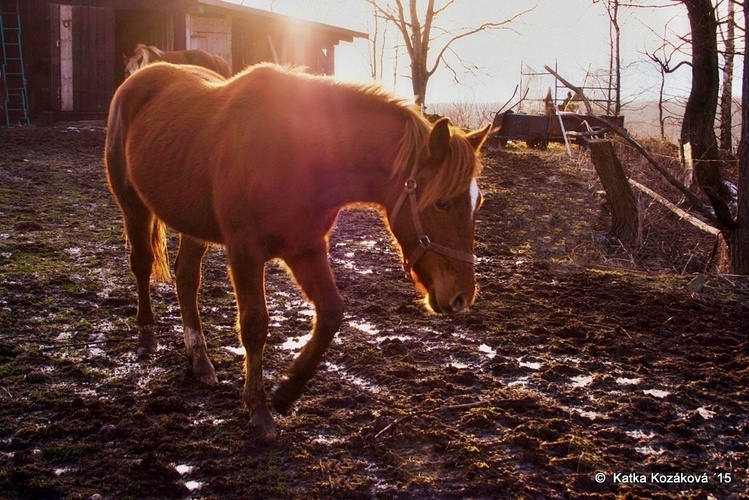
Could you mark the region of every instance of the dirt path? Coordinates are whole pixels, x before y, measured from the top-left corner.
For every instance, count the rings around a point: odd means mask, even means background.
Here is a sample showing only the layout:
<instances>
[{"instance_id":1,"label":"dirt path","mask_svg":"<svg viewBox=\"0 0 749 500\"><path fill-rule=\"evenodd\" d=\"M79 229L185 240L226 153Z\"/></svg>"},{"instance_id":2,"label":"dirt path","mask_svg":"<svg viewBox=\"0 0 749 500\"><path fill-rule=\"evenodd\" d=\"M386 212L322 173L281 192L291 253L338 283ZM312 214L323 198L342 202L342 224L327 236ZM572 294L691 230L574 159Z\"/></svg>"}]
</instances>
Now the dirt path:
<instances>
[{"instance_id":1,"label":"dirt path","mask_svg":"<svg viewBox=\"0 0 749 500\"><path fill-rule=\"evenodd\" d=\"M252 498L612 498L625 497L746 498L749 470L749 304L746 279L706 274L699 294L690 282L703 268L711 242L683 225L677 228L692 253L673 257L673 237L649 225L646 246L634 255L621 252L605 241L606 216L590 166L554 155L515 150L487 154L482 188L487 198L478 223L477 248L480 295L471 313L448 318L426 315L412 284L402 279L399 260L375 211L357 208L343 212L331 241L331 258L347 308L345 321L318 374L289 417L278 418L281 439L273 448L254 444L241 403L242 355L233 329L235 310L221 249L212 249L206 261L202 308L209 347L221 383L213 389L195 385L186 368L176 299L170 286L159 286L154 294L162 349L146 362L134 358L135 286L128 269L118 211L105 187L101 163L104 129L96 123L0 131L0 497L7 498ZM282 269L269 265L267 289L272 328L265 362L270 380L292 360L309 328L312 313ZM682 274L653 272L666 259Z\"/></svg>"}]
</instances>

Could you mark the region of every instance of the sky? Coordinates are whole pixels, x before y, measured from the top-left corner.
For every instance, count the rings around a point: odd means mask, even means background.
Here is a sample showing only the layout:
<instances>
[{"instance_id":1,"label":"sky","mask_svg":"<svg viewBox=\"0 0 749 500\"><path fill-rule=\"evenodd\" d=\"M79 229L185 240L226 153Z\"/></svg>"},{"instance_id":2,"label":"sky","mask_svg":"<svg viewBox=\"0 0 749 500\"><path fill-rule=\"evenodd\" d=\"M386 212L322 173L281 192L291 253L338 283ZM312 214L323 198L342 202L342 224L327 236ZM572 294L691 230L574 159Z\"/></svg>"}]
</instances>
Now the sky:
<instances>
[{"instance_id":1,"label":"sky","mask_svg":"<svg viewBox=\"0 0 749 500\"><path fill-rule=\"evenodd\" d=\"M457 0L435 24L445 28L474 27L488 20L500 21L529 9L507 29L475 34L452 46L472 71L465 70L451 55L456 72L440 68L430 81L427 93L427 103L444 102L461 103L509 101L522 80L527 83L530 77L521 75L521 67L543 73L543 65L555 66L561 75L576 85L592 85L592 79L585 80L586 73L598 71L607 72L609 61L609 20L603 3L590 0ZM688 33L689 26L685 8L680 3L667 0L653 0L646 3L668 4L668 8L622 8L619 19L622 30L621 55L623 71L622 93L625 99L654 98L660 81L659 73L643 53L655 51L662 44L661 39L665 29L671 38ZM373 17L371 9L361 0L228 0L247 6L326 23L362 32L371 32ZM336 76L358 81L370 81L368 40L357 40L353 43L341 43L336 49ZM412 98L406 53L401 48L396 70L394 51L389 51L386 70L380 83L404 97ZM667 77L668 93L687 96L689 89L690 74L688 66L683 66L678 72ZM552 78L544 76L538 85L545 88L554 83ZM674 63L685 58L677 54ZM389 28L390 35L395 36L394 28Z\"/></svg>"}]
</instances>

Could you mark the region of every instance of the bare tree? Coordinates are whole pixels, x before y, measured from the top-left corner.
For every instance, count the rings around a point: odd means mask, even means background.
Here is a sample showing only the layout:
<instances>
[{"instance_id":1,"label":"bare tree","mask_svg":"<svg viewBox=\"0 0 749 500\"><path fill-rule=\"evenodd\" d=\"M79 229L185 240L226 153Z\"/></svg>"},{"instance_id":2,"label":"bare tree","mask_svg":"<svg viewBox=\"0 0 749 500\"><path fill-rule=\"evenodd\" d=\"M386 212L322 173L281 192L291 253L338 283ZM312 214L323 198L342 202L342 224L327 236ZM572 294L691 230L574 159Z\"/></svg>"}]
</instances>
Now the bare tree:
<instances>
[{"instance_id":1,"label":"bare tree","mask_svg":"<svg viewBox=\"0 0 749 500\"><path fill-rule=\"evenodd\" d=\"M370 38L369 57L370 75L373 80L383 80L385 51L387 35L387 23L384 23L378 15L373 16L373 24L369 28Z\"/></svg>"},{"instance_id":2,"label":"bare tree","mask_svg":"<svg viewBox=\"0 0 749 500\"><path fill-rule=\"evenodd\" d=\"M732 131L733 91L733 86L735 43L735 12L733 0L729 0L726 2L726 16L722 23L721 35L723 40L724 49L723 53L722 84L720 102L720 148L725 150L732 151L733 144Z\"/></svg>"},{"instance_id":3,"label":"bare tree","mask_svg":"<svg viewBox=\"0 0 749 500\"><path fill-rule=\"evenodd\" d=\"M374 8L376 16L394 25L400 34L410 60L410 70L415 103L423 108L430 77L442 66L451 67L445 56L457 41L480 32L505 28L531 9L525 10L499 22L486 22L476 27L467 27L451 30L437 26L434 22L454 4L456 0L448 0L435 7L435 0L420 2L416 0L364 0ZM436 52L436 56L430 59L430 52L433 48Z\"/></svg>"},{"instance_id":4,"label":"bare tree","mask_svg":"<svg viewBox=\"0 0 749 500\"><path fill-rule=\"evenodd\" d=\"M717 21L712 0L681 0L686 7L690 23L692 43L692 84L689 98L686 105L681 134L682 144L691 146L695 179L710 201L733 264L737 258L735 253L746 254L746 250L736 247L740 226L739 221L734 219L729 207L732 200L732 195L723 181L720 167L721 163L718 153L718 145L714 126L718 101L719 79L717 32ZM745 203L742 199L746 193L739 193L739 203ZM749 222L744 220L741 224Z\"/></svg>"},{"instance_id":5,"label":"bare tree","mask_svg":"<svg viewBox=\"0 0 749 500\"><path fill-rule=\"evenodd\" d=\"M609 34L610 44L609 48L610 52L609 61L609 80L608 85L609 97L609 108L611 101L614 101L614 108L613 113L619 116L621 109L621 61L620 54L621 28L619 24L619 16L620 0L593 0L593 3L603 3L606 9L609 19ZM611 113L612 109L607 109L607 114Z\"/></svg>"},{"instance_id":6,"label":"bare tree","mask_svg":"<svg viewBox=\"0 0 749 500\"><path fill-rule=\"evenodd\" d=\"M662 45L651 52L645 51L645 55L656 65L660 75L659 95L658 102L659 120L661 139L665 139L665 130L666 120L670 117L666 116L665 105L668 101L665 92L666 75L674 72L684 65L691 66L691 63L687 60L683 60L677 63L673 64L673 58L677 55L682 53L682 48L690 43L681 37L679 45L674 45L668 38L669 23L666 23L661 37Z\"/></svg>"}]
</instances>

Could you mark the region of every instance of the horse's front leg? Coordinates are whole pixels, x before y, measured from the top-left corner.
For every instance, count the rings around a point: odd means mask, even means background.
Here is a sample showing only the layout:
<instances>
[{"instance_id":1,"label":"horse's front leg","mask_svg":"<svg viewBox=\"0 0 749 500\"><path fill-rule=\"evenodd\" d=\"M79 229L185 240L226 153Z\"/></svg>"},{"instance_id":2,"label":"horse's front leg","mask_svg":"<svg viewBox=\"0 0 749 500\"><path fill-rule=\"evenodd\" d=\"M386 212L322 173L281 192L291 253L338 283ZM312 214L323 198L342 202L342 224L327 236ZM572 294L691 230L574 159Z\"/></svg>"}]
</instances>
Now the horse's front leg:
<instances>
[{"instance_id":1,"label":"horse's front leg","mask_svg":"<svg viewBox=\"0 0 749 500\"><path fill-rule=\"evenodd\" d=\"M185 347L187 356L193 374L201 383L212 384L218 383L214 368L207 353L207 347L200 320L197 299L201 281L201 263L207 249L207 243L180 234L180 245L175 264L176 286L183 326Z\"/></svg>"},{"instance_id":2,"label":"horse's front leg","mask_svg":"<svg viewBox=\"0 0 749 500\"><path fill-rule=\"evenodd\" d=\"M275 424L267 406L266 395L263 382L263 352L268 330L269 319L264 294L264 261L247 256L227 248L231 275L236 297L239 314L240 339L245 351L245 382L243 392L243 400L250 415L250 425L257 429L259 438L264 441L274 441L277 436Z\"/></svg>"},{"instance_id":3,"label":"horse's front leg","mask_svg":"<svg viewBox=\"0 0 749 500\"><path fill-rule=\"evenodd\" d=\"M342 299L337 289L328 259L327 244L323 243L313 250L285 260L307 297L315 306L316 314L312 336L275 386L272 395L272 404L279 413L286 414L300 395L306 383L313 377L322 358L343 320L344 307Z\"/></svg>"}]
</instances>

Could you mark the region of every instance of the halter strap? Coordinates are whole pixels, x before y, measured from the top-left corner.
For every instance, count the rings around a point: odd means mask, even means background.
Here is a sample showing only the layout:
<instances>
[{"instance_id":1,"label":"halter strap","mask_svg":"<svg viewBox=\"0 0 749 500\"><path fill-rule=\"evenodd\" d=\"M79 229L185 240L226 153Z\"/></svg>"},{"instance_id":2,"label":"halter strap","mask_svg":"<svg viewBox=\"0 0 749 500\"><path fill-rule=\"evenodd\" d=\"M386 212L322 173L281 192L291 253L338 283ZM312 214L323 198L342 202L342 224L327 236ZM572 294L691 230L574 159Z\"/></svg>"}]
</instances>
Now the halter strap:
<instances>
[{"instance_id":1,"label":"halter strap","mask_svg":"<svg viewBox=\"0 0 749 500\"><path fill-rule=\"evenodd\" d=\"M390 220L394 222L404 202L408 197L410 204L410 208L412 219L417 235L419 243L418 247L414 249L408 258L404 255L403 270L404 268L406 278L411 278L411 271L418 260L429 250L454 259L470 263L475 265L477 260L474 254L453 249L433 242L425 232L420 219L418 211L418 202L416 198L416 192L417 184L414 178L410 177L405 181L404 188L394 206L391 213Z\"/></svg>"}]
</instances>

